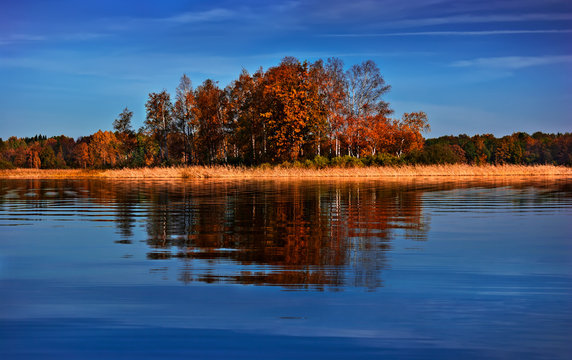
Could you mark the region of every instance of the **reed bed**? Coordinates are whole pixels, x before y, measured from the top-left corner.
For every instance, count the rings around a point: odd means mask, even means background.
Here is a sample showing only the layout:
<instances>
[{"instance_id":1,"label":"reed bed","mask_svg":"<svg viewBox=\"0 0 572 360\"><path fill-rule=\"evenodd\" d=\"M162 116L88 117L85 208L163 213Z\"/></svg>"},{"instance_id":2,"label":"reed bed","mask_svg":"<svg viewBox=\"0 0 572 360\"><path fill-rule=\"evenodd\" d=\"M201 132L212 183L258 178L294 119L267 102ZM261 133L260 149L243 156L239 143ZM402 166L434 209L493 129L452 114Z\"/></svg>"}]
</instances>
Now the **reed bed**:
<instances>
[{"instance_id":1,"label":"reed bed","mask_svg":"<svg viewBox=\"0 0 572 360\"><path fill-rule=\"evenodd\" d=\"M493 165L479 166L455 164L456 165L436 165L361 167L346 168L338 167L317 168L273 167L204 166L139 168L133 169L129 168L104 170L80 170L76 169L58 170L19 169L5 170L0 170L0 178L43 179L97 178L102 179L206 179L210 178L223 179L241 179L286 178L294 179L305 178L420 178L443 177L449 178L458 177L529 177L533 176L567 178L572 178L572 168L562 166L542 165L534 166L512 165Z\"/></svg>"}]
</instances>

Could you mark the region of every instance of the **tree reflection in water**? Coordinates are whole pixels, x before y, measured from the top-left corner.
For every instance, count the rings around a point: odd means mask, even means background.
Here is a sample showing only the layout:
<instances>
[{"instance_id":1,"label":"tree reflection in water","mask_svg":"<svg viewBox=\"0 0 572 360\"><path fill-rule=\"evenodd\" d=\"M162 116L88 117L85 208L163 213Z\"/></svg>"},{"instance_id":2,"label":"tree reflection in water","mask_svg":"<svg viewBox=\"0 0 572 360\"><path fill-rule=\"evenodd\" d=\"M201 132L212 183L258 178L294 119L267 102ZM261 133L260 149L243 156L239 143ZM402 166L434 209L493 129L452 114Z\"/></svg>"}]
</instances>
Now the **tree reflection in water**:
<instances>
[{"instance_id":1,"label":"tree reflection in water","mask_svg":"<svg viewBox=\"0 0 572 360\"><path fill-rule=\"evenodd\" d=\"M407 229L406 236L416 240L425 239L426 226L421 215L420 191L405 191L397 186L382 187L360 183L249 182L197 184L178 187L156 187L147 192L150 197L150 207L147 222L148 244L153 249L147 256L151 259L181 258L186 261L205 260L212 264L219 262L241 264L236 272L231 274L201 273L188 265L179 278L184 281L223 282L300 287L336 287L347 285L374 288L381 286L380 272L386 265L386 251L390 249L392 230Z\"/></svg>"},{"instance_id":2,"label":"tree reflection in water","mask_svg":"<svg viewBox=\"0 0 572 360\"><path fill-rule=\"evenodd\" d=\"M95 221L113 221L117 229L118 243L130 244L144 240L148 246L147 259L161 261L178 258L183 262L178 278L184 282L213 282L284 286L288 288L339 289L350 286L372 289L382 286L381 273L388 265L387 255L397 237L406 241L424 241L427 237L429 218L423 214L422 201L426 193L476 186L470 183L463 184L450 182L427 185L417 182L343 181L285 181L229 181L147 182L81 180L0 180L0 206L15 206L17 200L42 211L42 216L50 215L48 210L73 206L77 216ZM140 239L134 230L137 225L144 226L146 239ZM542 197L530 197L530 201L541 201ZM483 188L499 184L477 184Z\"/></svg>"}]
</instances>

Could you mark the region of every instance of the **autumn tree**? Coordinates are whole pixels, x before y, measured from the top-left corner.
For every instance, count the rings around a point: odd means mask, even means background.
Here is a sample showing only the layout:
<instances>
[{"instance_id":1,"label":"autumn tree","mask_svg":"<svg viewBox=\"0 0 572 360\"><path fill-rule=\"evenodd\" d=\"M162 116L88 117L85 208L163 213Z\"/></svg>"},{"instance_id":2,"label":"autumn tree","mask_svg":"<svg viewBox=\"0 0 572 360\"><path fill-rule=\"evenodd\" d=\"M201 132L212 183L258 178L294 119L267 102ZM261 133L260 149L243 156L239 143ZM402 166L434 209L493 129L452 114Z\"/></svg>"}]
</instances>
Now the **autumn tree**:
<instances>
[{"instance_id":1,"label":"autumn tree","mask_svg":"<svg viewBox=\"0 0 572 360\"><path fill-rule=\"evenodd\" d=\"M118 118L114 120L113 124L113 128L114 128L116 132L125 134L132 133L131 122L133 116L133 112L131 111L126 107L125 108L121 113L120 113Z\"/></svg>"},{"instance_id":2,"label":"autumn tree","mask_svg":"<svg viewBox=\"0 0 572 360\"><path fill-rule=\"evenodd\" d=\"M328 136L331 131L329 121L331 118L329 115L331 103L333 103L331 95L335 93L335 87L331 82L322 60L319 60L309 66L308 73L307 99L305 104L306 110L309 114L309 120L305 137L305 142L309 145L314 148L316 155L321 156L322 152L322 143Z\"/></svg>"},{"instance_id":3,"label":"autumn tree","mask_svg":"<svg viewBox=\"0 0 572 360\"><path fill-rule=\"evenodd\" d=\"M369 126L365 126L362 131L364 138L364 140L360 146L360 149L368 154L374 156L378 153L391 153L396 140L395 135L396 127L391 123L387 117L381 114L372 115L364 117L364 122Z\"/></svg>"},{"instance_id":4,"label":"autumn tree","mask_svg":"<svg viewBox=\"0 0 572 360\"><path fill-rule=\"evenodd\" d=\"M297 60L291 59L284 59L280 65L269 69L265 75L265 86L264 93L267 100L267 111L261 114L266 120L269 130L269 142L274 160L286 160L297 159L303 138L302 132L305 125L305 117L300 113L304 94L301 90L301 79L299 75L301 65Z\"/></svg>"},{"instance_id":5,"label":"autumn tree","mask_svg":"<svg viewBox=\"0 0 572 360\"><path fill-rule=\"evenodd\" d=\"M173 106L168 92L150 93L146 105L145 127L134 132L131 127L132 112L126 107L113 122L114 136L99 132L86 139L75 141L62 135L49 139L44 136L21 139L13 138L1 143L0 155L3 161L17 166L66 167L69 163L80 167L125 165L144 166L167 162L204 163L238 161L249 164L271 161L293 161L312 158L323 154L361 156L391 153L397 156L422 148L424 139L421 134L428 129L425 113L411 113L398 120L390 120L391 110L384 97L390 88L385 82L376 64L371 60L352 66L345 72L343 61L335 58L310 63L286 56L280 64L265 71L261 68L251 75L245 69L237 79L223 90L212 80L207 80L194 90L190 79L183 74L176 90L176 100ZM494 162L495 158L513 162L570 162L569 140L542 135L541 139L522 134L507 140L508 148L504 150L502 141L487 136L474 140L467 137L455 144L463 151L468 161L477 162L487 161Z\"/></svg>"},{"instance_id":6,"label":"autumn tree","mask_svg":"<svg viewBox=\"0 0 572 360\"><path fill-rule=\"evenodd\" d=\"M389 103L385 102L382 98L390 89L390 86L386 84L377 66L371 59L358 65L354 65L346 72L347 84L347 99L347 109L350 115L356 117L360 117L366 115L380 114L387 115L392 112L389 107Z\"/></svg>"},{"instance_id":7,"label":"autumn tree","mask_svg":"<svg viewBox=\"0 0 572 360\"><path fill-rule=\"evenodd\" d=\"M47 169L51 169L58 168L58 161L55 153L52 147L44 143L41 147L38 155L40 159L41 167Z\"/></svg>"},{"instance_id":8,"label":"autumn tree","mask_svg":"<svg viewBox=\"0 0 572 360\"><path fill-rule=\"evenodd\" d=\"M91 165L90 161L89 148L87 143L85 142L81 142L76 145L74 153L74 156L76 164L81 168L87 168L88 165Z\"/></svg>"},{"instance_id":9,"label":"autumn tree","mask_svg":"<svg viewBox=\"0 0 572 360\"><path fill-rule=\"evenodd\" d=\"M150 93L149 98L145 106L147 113L145 124L150 133L158 140L160 148L160 157L161 161L169 161L168 146L168 135L172 128L173 123L172 110L172 105L170 99L170 95L164 90L159 93Z\"/></svg>"},{"instance_id":10,"label":"autumn tree","mask_svg":"<svg viewBox=\"0 0 572 360\"><path fill-rule=\"evenodd\" d=\"M228 122L233 132L232 141L235 148L235 157L242 155L249 157L251 162L257 162L263 153L261 146L264 140L263 125L263 119L260 115L261 111L262 91L262 83L263 75L262 71L257 71L252 77L244 68L241 74L232 84L227 90L228 96L227 110Z\"/></svg>"},{"instance_id":11,"label":"autumn tree","mask_svg":"<svg viewBox=\"0 0 572 360\"><path fill-rule=\"evenodd\" d=\"M264 90L266 101L266 111L261 114L266 120L268 127L268 138L272 151L273 160L296 160L302 153L302 147L306 141L313 141L318 135L319 129L324 127L321 123L326 120L320 102L320 97L316 87L312 83L307 62L301 63L296 58L285 58L279 66L271 68L265 73L265 86Z\"/></svg>"},{"instance_id":12,"label":"autumn tree","mask_svg":"<svg viewBox=\"0 0 572 360\"><path fill-rule=\"evenodd\" d=\"M133 115L133 112L126 107L113 122L113 127L115 130L115 134L120 144L118 150L121 163L127 164L132 156L133 151L135 146L135 135L132 129L132 125L131 123Z\"/></svg>"},{"instance_id":13,"label":"autumn tree","mask_svg":"<svg viewBox=\"0 0 572 360\"><path fill-rule=\"evenodd\" d=\"M117 163L119 152L119 143L114 133L107 131L103 132L100 130L92 135L91 140L88 144L90 164L95 167L101 168L111 166L115 166Z\"/></svg>"},{"instance_id":14,"label":"autumn tree","mask_svg":"<svg viewBox=\"0 0 572 360\"><path fill-rule=\"evenodd\" d=\"M56 156L59 160L60 166L66 167L68 165L73 163L73 153L76 143L74 139L70 137L64 135L60 135L52 138L56 141L55 148Z\"/></svg>"},{"instance_id":15,"label":"autumn tree","mask_svg":"<svg viewBox=\"0 0 572 360\"><path fill-rule=\"evenodd\" d=\"M191 80L184 73L176 90L176 100L174 108L175 125L179 132L183 135L184 149L185 156L184 157L185 162L189 163L193 162L195 149L196 135L198 131L199 125L194 113L193 108L195 101Z\"/></svg>"},{"instance_id":16,"label":"autumn tree","mask_svg":"<svg viewBox=\"0 0 572 360\"><path fill-rule=\"evenodd\" d=\"M338 58L328 58L325 65L322 83L322 88L325 94L325 98L326 116L328 135L330 139L330 146L333 146L335 155L340 157L341 147L341 139L343 135L345 115L346 115L344 104L346 97L346 90L347 86L343 66L343 62Z\"/></svg>"},{"instance_id":17,"label":"autumn tree","mask_svg":"<svg viewBox=\"0 0 572 360\"><path fill-rule=\"evenodd\" d=\"M491 153L489 149L488 149L486 145L485 140L482 136L478 135L477 135L473 137L472 141L475 145L475 155L474 160L475 164L479 165L483 165L487 163L488 159L491 157Z\"/></svg>"},{"instance_id":18,"label":"autumn tree","mask_svg":"<svg viewBox=\"0 0 572 360\"><path fill-rule=\"evenodd\" d=\"M34 142L28 145L27 159L26 163L27 167L32 168L38 169L41 168L41 160L39 156L39 154L41 147L40 143L38 141L34 141Z\"/></svg>"},{"instance_id":19,"label":"autumn tree","mask_svg":"<svg viewBox=\"0 0 572 360\"><path fill-rule=\"evenodd\" d=\"M344 135L348 144L348 151L350 155L360 156L360 149L367 145L364 142L366 129L370 128L369 120L383 121L383 117L385 117L392 113L388 103L381 98L390 90L390 86L386 84L377 66L371 59L358 65L354 65L345 73L346 79L346 117L345 122L342 127L345 130Z\"/></svg>"},{"instance_id":20,"label":"autumn tree","mask_svg":"<svg viewBox=\"0 0 572 360\"><path fill-rule=\"evenodd\" d=\"M427 116L424 112L414 112L412 113L404 113L401 120L394 120L393 126L394 146L394 152L399 158L404 153L423 148L424 140L421 133L429 131L430 129Z\"/></svg>"},{"instance_id":21,"label":"autumn tree","mask_svg":"<svg viewBox=\"0 0 572 360\"><path fill-rule=\"evenodd\" d=\"M4 144L3 158L14 166L17 167L24 167L26 166L28 146L24 140L16 137L12 135Z\"/></svg>"},{"instance_id":22,"label":"autumn tree","mask_svg":"<svg viewBox=\"0 0 572 360\"><path fill-rule=\"evenodd\" d=\"M150 166L157 162L156 160L160 152L158 144L150 137L146 135L143 131L139 131L136 135L134 152L133 153L132 164L136 166Z\"/></svg>"},{"instance_id":23,"label":"autumn tree","mask_svg":"<svg viewBox=\"0 0 572 360\"><path fill-rule=\"evenodd\" d=\"M198 123L198 148L203 161L209 163L214 161L218 158L220 150L223 150L225 117L224 113L226 100L224 91L219 88L213 80L207 79L195 91L195 105L192 109L193 114L196 118Z\"/></svg>"},{"instance_id":24,"label":"autumn tree","mask_svg":"<svg viewBox=\"0 0 572 360\"><path fill-rule=\"evenodd\" d=\"M522 162L523 154L523 150L519 143L518 138L516 133L511 136L506 136L500 139L497 143L494 153L494 160L496 164L518 163Z\"/></svg>"}]
</instances>

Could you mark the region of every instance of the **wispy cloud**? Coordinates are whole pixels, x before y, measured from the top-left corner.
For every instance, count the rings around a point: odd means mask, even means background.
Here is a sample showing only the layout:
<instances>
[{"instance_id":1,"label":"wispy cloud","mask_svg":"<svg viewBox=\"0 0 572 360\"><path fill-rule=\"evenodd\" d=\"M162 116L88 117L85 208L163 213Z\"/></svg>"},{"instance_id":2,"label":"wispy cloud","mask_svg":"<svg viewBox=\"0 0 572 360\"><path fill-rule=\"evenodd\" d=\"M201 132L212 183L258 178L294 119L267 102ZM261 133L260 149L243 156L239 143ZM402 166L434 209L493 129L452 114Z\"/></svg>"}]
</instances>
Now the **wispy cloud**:
<instances>
[{"instance_id":1,"label":"wispy cloud","mask_svg":"<svg viewBox=\"0 0 572 360\"><path fill-rule=\"evenodd\" d=\"M451 64L454 67L467 67L490 68L508 70L512 70L535 66L546 65L561 63L572 63L572 55L548 55L546 56L534 56L530 57L520 56L500 57L480 58L469 60L458 61Z\"/></svg>"},{"instance_id":2,"label":"wispy cloud","mask_svg":"<svg viewBox=\"0 0 572 360\"><path fill-rule=\"evenodd\" d=\"M499 15L495 14L485 15L471 15L469 14L439 17L408 19L394 21L389 23L389 26L412 27L452 24L481 23L517 22L543 21L543 22L572 20L572 13L561 13L563 14L554 13L544 14L530 13L528 14L515 14Z\"/></svg>"},{"instance_id":3,"label":"wispy cloud","mask_svg":"<svg viewBox=\"0 0 572 360\"><path fill-rule=\"evenodd\" d=\"M169 17L154 19L153 20L162 22L179 24L203 22L218 21L224 20L235 16L234 12L228 9L218 8L205 11L193 12L187 12L177 15Z\"/></svg>"},{"instance_id":4,"label":"wispy cloud","mask_svg":"<svg viewBox=\"0 0 572 360\"><path fill-rule=\"evenodd\" d=\"M30 34L13 34L7 37L11 40L18 41L36 41L45 40L46 38L45 36Z\"/></svg>"},{"instance_id":5,"label":"wispy cloud","mask_svg":"<svg viewBox=\"0 0 572 360\"><path fill-rule=\"evenodd\" d=\"M164 29L189 24L204 24L215 23L231 19L237 17L237 13L233 9L219 8L208 9L210 10L198 11L191 11L175 14L170 16L156 17L151 16L129 17L110 17L99 20L102 26L108 31L114 32L119 31L139 31L151 27L158 29ZM244 13L240 15L244 18Z\"/></svg>"},{"instance_id":6,"label":"wispy cloud","mask_svg":"<svg viewBox=\"0 0 572 360\"><path fill-rule=\"evenodd\" d=\"M437 6L451 0L410 0L406 1L400 0L354 0L350 1L344 0L329 0L326 5L323 1L305 1L302 6L303 11L298 15L312 20L342 22L355 20L362 21L366 19L370 21L373 19L380 20L380 18L386 20L397 16L401 17L432 6Z\"/></svg>"},{"instance_id":7,"label":"wispy cloud","mask_svg":"<svg viewBox=\"0 0 572 360\"><path fill-rule=\"evenodd\" d=\"M293 50L291 49L282 51L270 53L260 53L243 56L243 58L258 59L275 59L278 61L287 56L293 56L302 59L310 60L313 59L326 59L331 57L348 58L354 57L361 58L370 58L374 57L385 58L393 58L417 56L434 56L436 52L422 51L398 51L388 52L390 51L382 52L367 51L361 52L347 52L339 51L331 52L321 51L310 52L306 50Z\"/></svg>"},{"instance_id":8,"label":"wispy cloud","mask_svg":"<svg viewBox=\"0 0 572 360\"><path fill-rule=\"evenodd\" d=\"M32 56L0 56L0 71L4 69L32 69L46 73L75 75L79 77L86 76L107 79L135 81L148 83L169 77L176 79L183 73L191 73L200 74L204 77L212 77L218 79L239 73L241 60L234 57L201 54L167 53L130 53L114 52L101 55L96 52L72 51L52 51ZM143 56L147 60L144 62L140 61ZM155 69L151 75L149 68Z\"/></svg>"},{"instance_id":9,"label":"wispy cloud","mask_svg":"<svg viewBox=\"0 0 572 360\"><path fill-rule=\"evenodd\" d=\"M87 41L97 39L108 36L110 35L106 33L71 33L69 34L57 34L45 35L23 34L14 34L3 37L0 37L0 45L8 45L18 43L31 42L56 41Z\"/></svg>"},{"instance_id":10,"label":"wispy cloud","mask_svg":"<svg viewBox=\"0 0 572 360\"><path fill-rule=\"evenodd\" d=\"M41 41L46 39L46 37L44 36L35 35L31 34L11 34L6 36L0 37L0 45L6 45L14 43L23 42L28 42Z\"/></svg>"},{"instance_id":11,"label":"wispy cloud","mask_svg":"<svg viewBox=\"0 0 572 360\"><path fill-rule=\"evenodd\" d=\"M85 41L98 39L110 36L110 34L106 33L102 33L90 32L88 33L74 33L63 35L57 35L53 37L55 40L74 41Z\"/></svg>"},{"instance_id":12,"label":"wispy cloud","mask_svg":"<svg viewBox=\"0 0 572 360\"><path fill-rule=\"evenodd\" d=\"M364 37L385 37L408 36L480 36L503 35L535 34L549 34L572 33L572 29L547 29L543 30L490 30L468 31L431 31L409 32L372 33L359 33L337 34L323 34L318 36L325 37L349 37L353 38Z\"/></svg>"}]
</instances>

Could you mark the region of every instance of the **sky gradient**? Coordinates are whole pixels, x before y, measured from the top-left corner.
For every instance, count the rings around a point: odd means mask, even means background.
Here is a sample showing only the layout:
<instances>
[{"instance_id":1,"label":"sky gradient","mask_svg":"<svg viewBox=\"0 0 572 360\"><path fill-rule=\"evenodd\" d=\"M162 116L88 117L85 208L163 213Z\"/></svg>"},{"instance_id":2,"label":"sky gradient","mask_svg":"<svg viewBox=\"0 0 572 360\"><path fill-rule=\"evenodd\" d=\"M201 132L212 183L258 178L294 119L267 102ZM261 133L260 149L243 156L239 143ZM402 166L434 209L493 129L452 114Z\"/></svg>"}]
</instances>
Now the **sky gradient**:
<instances>
[{"instance_id":1,"label":"sky gradient","mask_svg":"<svg viewBox=\"0 0 572 360\"><path fill-rule=\"evenodd\" d=\"M294 56L302 60L314 61L320 58L339 57L348 66L371 58L377 63L386 81L392 88L386 99L399 117L403 112L426 111L432 130L427 136L488 133L500 136L519 131L572 132L572 1L544 0L498 1L404 0L263 1L45 1L3 0L0 7L0 138L63 134L75 137L112 129L112 122L126 106L134 112L133 124L136 129L144 123L147 94L165 89L173 94L183 72L190 77L195 87L209 77L224 87L237 77L243 67L250 72L277 65L284 56Z\"/></svg>"}]
</instances>

